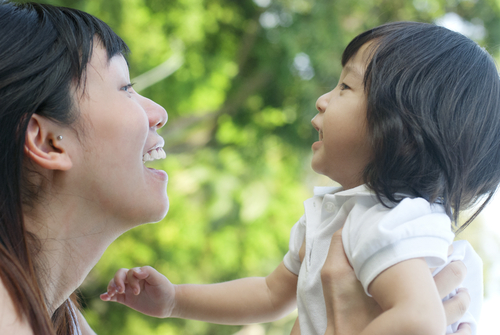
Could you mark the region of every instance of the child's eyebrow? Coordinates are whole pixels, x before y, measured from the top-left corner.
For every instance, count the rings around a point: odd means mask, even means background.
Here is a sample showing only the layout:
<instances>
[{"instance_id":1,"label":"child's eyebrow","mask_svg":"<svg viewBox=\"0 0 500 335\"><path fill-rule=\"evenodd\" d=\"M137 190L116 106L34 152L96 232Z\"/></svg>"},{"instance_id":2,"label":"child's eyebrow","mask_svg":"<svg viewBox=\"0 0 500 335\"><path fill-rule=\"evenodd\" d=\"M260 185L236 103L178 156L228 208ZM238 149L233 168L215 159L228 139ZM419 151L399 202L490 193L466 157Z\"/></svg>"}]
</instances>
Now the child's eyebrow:
<instances>
[{"instance_id":1,"label":"child's eyebrow","mask_svg":"<svg viewBox=\"0 0 500 335\"><path fill-rule=\"evenodd\" d=\"M357 77L361 80L363 79L363 76L361 72L358 68L353 66L349 64L348 64L344 66L344 70L347 75L349 73Z\"/></svg>"}]
</instances>

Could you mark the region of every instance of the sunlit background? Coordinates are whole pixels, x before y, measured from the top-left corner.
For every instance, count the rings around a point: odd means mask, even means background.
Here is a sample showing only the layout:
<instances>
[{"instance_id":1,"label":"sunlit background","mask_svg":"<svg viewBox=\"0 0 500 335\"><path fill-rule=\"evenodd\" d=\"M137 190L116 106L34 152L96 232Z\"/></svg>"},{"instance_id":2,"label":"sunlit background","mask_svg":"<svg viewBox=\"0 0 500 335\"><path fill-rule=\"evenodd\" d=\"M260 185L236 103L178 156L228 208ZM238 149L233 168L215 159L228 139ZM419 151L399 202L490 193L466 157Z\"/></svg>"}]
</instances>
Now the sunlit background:
<instances>
[{"instance_id":1,"label":"sunlit background","mask_svg":"<svg viewBox=\"0 0 500 335\"><path fill-rule=\"evenodd\" d=\"M169 114L169 121L162 133L166 141L167 158L159 165L169 173L170 213L162 222L137 228L124 235L111 246L82 287L81 294L86 317L98 334L158 335L163 334L209 334L270 335L289 334L296 314L273 323L243 327L223 326L184 320L162 320L146 317L120 305L101 302L98 297L117 268L152 265L176 283L211 283L247 276L266 275L275 268L287 251L289 230L303 212L302 202L311 195L313 186L330 182L313 173L309 166L310 146L317 135L310 124L316 98L335 86L341 69L340 56L347 43L360 32L386 22L402 20L433 22L471 37L498 59L500 48L500 0L207 0L52 0L43 2L82 9L104 20L127 42L132 51L129 61L136 90L164 106ZM478 218L459 238L468 238L484 259L485 299L480 329L482 335L497 333L497 314L500 309L500 196Z\"/></svg>"}]
</instances>

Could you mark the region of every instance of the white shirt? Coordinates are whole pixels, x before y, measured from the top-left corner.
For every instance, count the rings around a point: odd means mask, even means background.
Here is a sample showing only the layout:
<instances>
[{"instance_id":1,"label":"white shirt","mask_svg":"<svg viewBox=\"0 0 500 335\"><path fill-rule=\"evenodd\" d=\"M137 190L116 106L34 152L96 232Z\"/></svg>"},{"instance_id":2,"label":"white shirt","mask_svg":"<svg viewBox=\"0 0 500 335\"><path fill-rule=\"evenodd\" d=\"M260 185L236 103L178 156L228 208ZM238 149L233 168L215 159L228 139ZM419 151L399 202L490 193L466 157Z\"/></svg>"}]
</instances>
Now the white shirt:
<instances>
[{"instance_id":1,"label":"white shirt","mask_svg":"<svg viewBox=\"0 0 500 335\"><path fill-rule=\"evenodd\" d=\"M349 261L366 292L369 285L378 274L396 263L413 258L424 258L429 267L442 267L447 263L448 246L452 243L454 235L451 231L451 223L442 206L432 204L421 198L406 198L392 208L384 207L372 192L363 185L358 187L344 191L340 188L315 188L314 196L304 202L305 214L292 228L288 252L284 258L284 264L292 272L298 275L297 301L302 335L315 334L323 334L326 329L326 311L322 289L320 273L327 255L332 235L343 226L342 236L345 252ZM474 314L467 315L459 322L455 324L455 330L460 322L470 322L475 334L476 322L479 316L482 299L482 271L471 273L469 269L468 276L472 275L476 278L468 282L475 287L469 289L474 307L468 310ZM472 261L474 269L482 268L481 260L467 242L464 246L455 250L452 258ZM304 262L300 263L299 252L305 237L306 244ZM475 288L474 298L470 291Z\"/></svg>"}]
</instances>

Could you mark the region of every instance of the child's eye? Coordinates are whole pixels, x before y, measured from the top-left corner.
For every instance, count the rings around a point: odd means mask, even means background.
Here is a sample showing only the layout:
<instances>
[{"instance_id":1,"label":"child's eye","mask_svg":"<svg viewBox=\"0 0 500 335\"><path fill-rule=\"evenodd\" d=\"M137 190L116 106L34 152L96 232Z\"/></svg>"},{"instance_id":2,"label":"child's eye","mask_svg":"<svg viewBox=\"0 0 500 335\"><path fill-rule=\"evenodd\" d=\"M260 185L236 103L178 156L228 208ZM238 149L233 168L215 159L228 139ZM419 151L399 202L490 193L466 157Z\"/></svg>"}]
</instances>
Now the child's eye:
<instances>
[{"instance_id":1,"label":"child's eye","mask_svg":"<svg viewBox=\"0 0 500 335\"><path fill-rule=\"evenodd\" d=\"M350 87L344 83L342 83L338 86L340 86L340 90L342 91L348 89L350 89Z\"/></svg>"}]
</instances>

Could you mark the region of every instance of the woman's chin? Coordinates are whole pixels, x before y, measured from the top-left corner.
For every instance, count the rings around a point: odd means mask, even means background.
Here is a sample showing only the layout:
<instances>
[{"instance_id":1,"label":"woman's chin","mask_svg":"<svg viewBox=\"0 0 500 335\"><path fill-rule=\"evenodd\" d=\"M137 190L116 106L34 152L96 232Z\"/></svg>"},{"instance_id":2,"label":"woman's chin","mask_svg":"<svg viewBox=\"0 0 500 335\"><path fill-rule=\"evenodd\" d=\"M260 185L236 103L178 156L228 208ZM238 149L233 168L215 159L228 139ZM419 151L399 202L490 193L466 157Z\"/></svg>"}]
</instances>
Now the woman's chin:
<instances>
[{"instance_id":1,"label":"woman's chin","mask_svg":"<svg viewBox=\"0 0 500 335\"><path fill-rule=\"evenodd\" d=\"M168 212L169 208L169 201L167 196L162 210L163 211L159 211L157 217L156 217L151 221L149 222L154 223L159 222L165 218Z\"/></svg>"},{"instance_id":2,"label":"woman's chin","mask_svg":"<svg viewBox=\"0 0 500 335\"><path fill-rule=\"evenodd\" d=\"M167 214L169 210L169 200L168 196L165 191L164 195L162 197L162 202L158 201L158 204L153 212L151 212L155 214L153 218L154 219L149 222L158 222L164 219Z\"/></svg>"},{"instance_id":3,"label":"woman's chin","mask_svg":"<svg viewBox=\"0 0 500 335\"><path fill-rule=\"evenodd\" d=\"M169 200L167 195L163 194L155 197L153 202L147 203L147 206L142 206L128 216L129 219L134 218L130 221L131 227L127 228L129 229L143 224L150 223L155 223L160 221L164 219L168 212L169 208Z\"/></svg>"},{"instance_id":4,"label":"woman's chin","mask_svg":"<svg viewBox=\"0 0 500 335\"><path fill-rule=\"evenodd\" d=\"M160 221L164 219L168 212L169 208L169 201L168 196L165 195L164 199L160 202L161 201L156 201L154 207L150 209L151 210L146 213L144 213L145 217L143 221L143 223L155 223ZM155 199L158 200L160 199Z\"/></svg>"}]
</instances>

